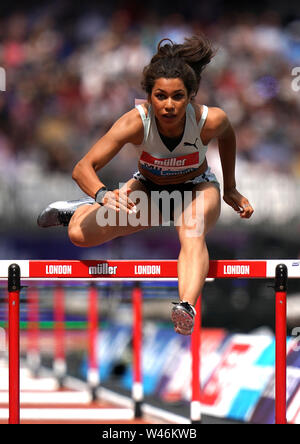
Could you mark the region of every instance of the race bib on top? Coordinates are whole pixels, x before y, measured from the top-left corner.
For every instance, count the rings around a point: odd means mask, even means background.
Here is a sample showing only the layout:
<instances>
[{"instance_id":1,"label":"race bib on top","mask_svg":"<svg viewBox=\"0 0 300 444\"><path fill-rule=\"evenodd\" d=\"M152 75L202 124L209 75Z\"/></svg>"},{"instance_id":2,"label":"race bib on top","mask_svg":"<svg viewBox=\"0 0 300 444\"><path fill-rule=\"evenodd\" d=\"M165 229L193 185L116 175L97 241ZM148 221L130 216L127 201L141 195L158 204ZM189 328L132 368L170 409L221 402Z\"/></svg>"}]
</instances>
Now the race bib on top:
<instances>
[{"instance_id":1,"label":"race bib on top","mask_svg":"<svg viewBox=\"0 0 300 444\"><path fill-rule=\"evenodd\" d=\"M157 158L144 151L143 150L139 161L142 168L149 171L152 174L159 176L170 176L175 175L186 174L198 169L199 167L199 152L196 152L176 157L162 158Z\"/></svg>"}]
</instances>

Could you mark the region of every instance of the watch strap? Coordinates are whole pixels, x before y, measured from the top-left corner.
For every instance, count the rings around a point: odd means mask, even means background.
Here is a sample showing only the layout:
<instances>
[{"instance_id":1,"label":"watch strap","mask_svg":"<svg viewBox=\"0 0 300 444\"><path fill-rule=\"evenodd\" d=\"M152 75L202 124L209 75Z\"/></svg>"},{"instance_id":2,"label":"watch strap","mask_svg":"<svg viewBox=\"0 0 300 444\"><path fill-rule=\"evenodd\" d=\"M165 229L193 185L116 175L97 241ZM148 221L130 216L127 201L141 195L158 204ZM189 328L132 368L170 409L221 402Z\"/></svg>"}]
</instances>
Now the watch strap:
<instances>
[{"instance_id":1,"label":"watch strap","mask_svg":"<svg viewBox=\"0 0 300 444\"><path fill-rule=\"evenodd\" d=\"M103 200L104 196L108 190L106 186L102 187L96 192L95 197L95 201L102 206L104 205Z\"/></svg>"}]
</instances>

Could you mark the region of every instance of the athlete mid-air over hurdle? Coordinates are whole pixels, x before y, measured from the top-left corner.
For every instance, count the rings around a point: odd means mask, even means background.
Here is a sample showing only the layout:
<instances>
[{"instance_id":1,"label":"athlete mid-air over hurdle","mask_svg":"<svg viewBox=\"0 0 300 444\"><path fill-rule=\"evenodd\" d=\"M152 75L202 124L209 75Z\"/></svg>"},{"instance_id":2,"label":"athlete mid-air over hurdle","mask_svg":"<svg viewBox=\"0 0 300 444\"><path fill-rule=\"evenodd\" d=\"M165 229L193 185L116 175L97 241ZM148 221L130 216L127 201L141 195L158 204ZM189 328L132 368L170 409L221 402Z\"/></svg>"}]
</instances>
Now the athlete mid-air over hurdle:
<instances>
[{"instance_id":1,"label":"athlete mid-air over hurdle","mask_svg":"<svg viewBox=\"0 0 300 444\"><path fill-rule=\"evenodd\" d=\"M181 247L178 259L178 286L180 302L175 303L171 314L176 332L189 336L194 328L195 304L205 282L209 267L209 258L206 242L206 236L216 223L220 213L220 186L217 179L208 166L206 156L208 145L212 139L217 138L223 174L223 199L242 218L249 219L254 211L248 200L237 191L235 177L236 143L234 131L225 112L219 108L198 104L194 100L200 85L202 71L215 54L210 43L204 36L193 36L181 44L175 44L167 38L159 43L157 52L143 71L142 86L147 95L147 100L122 116L112 127L87 153L75 166L72 177L83 191L89 196L75 201L61 201L50 204L38 217L38 226L45 227L61 225L68 226L68 234L72 243L81 247L91 247L154 226L153 215L159 215L159 224L172 220L177 231ZM96 174L128 143L133 144L138 152L138 171L121 188L109 190ZM166 191L169 199L157 199L157 194L166 197ZM170 211L170 195L173 203Z\"/></svg>"}]
</instances>

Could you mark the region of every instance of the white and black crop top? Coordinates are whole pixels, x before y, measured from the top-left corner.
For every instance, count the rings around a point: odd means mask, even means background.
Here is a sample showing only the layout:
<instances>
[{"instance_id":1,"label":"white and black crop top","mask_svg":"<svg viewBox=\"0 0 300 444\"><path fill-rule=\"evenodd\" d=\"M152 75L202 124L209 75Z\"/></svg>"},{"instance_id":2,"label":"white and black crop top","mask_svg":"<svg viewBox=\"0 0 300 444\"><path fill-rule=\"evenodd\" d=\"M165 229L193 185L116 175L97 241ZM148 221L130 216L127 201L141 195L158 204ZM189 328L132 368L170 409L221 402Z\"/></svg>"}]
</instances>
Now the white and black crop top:
<instances>
[{"instance_id":1,"label":"white and black crop top","mask_svg":"<svg viewBox=\"0 0 300 444\"><path fill-rule=\"evenodd\" d=\"M135 146L138 152L139 158L139 170L145 177L158 184L176 183L184 178L189 179L194 175L205 160L207 149L207 145L203 145L200 136L201 131L206 119L208 112L207 106L203 105L203 111L199 123L197 123L194 109L192 105L188 104L186 111L186 119L184 132L182 137L177 146L171 149L164 143L160 134L157 128L155 116L151 106L148 107L147 117L141 104L136 106L143 122L144 130L144 138L142 144Z\"/></svg>"}]
</instances>

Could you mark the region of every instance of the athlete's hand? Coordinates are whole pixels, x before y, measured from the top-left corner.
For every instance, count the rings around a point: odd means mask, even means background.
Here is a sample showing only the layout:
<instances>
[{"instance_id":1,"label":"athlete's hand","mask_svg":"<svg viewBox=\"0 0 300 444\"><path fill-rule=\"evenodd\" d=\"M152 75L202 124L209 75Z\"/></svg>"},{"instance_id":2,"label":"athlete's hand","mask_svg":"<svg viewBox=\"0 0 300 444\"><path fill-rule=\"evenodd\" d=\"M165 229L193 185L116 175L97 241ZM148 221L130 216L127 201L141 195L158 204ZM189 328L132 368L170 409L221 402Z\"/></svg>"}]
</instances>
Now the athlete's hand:
<instances>
[{"instance_id":1,"label":"athlete's hand","mask_svg":"<svg viewBox=\"0 0 300 444\"><path fill-rule=\"evenodd\" d=\"M252 207L247 198L240 194L236 189L237 188L232 188L228 190L225 190L224 193L223 200L230 206L239 214L241 218L250 218L252 215L254 211L253 207Z\"/></svg>"},{"instance_id":2,"label":"athlete's hand","mask_svg":"<svg viewBox=\"0 0 300 444\"><path fill-rule=\"evenodd\" d=\"M136 207L133 201L129 198L129 194L130 194L132 190L128 188L127 188L125 192L120 190L121 189L116 189L112 191L107 191L104 196L103 199L103 205L118 212L121 210L125 211L130 214L133 212L136 212Z\"/></svg>"}]
</instances>

